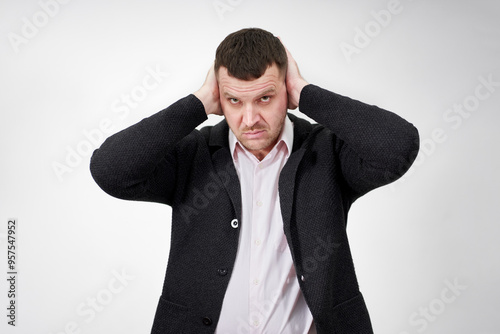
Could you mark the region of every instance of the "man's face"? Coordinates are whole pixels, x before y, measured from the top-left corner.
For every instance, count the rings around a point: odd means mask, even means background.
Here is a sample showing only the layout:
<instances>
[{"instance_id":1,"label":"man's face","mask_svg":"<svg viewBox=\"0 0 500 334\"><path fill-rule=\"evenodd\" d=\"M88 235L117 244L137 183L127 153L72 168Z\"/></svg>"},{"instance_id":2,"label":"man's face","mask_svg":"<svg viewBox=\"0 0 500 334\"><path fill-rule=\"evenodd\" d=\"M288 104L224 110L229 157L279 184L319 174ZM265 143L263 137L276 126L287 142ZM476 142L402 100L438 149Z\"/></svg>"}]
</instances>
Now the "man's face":
<instances>
[{"instance_id":1,"label":"man's face","mask_svg":"<svg viewBox=\"0 0 500 334\"><path fill-rule=\"evenodd\" d=\"M267 155L276 143L282 130L287 111L287 93L284 75L280 74L278 67L274 63L260 78L250 81L240 80L229 75L226 67L220 67L218 74L218 81L221 105L226 121L237 138L243 146L261 160Z\"/></svg>"}]
</instances>

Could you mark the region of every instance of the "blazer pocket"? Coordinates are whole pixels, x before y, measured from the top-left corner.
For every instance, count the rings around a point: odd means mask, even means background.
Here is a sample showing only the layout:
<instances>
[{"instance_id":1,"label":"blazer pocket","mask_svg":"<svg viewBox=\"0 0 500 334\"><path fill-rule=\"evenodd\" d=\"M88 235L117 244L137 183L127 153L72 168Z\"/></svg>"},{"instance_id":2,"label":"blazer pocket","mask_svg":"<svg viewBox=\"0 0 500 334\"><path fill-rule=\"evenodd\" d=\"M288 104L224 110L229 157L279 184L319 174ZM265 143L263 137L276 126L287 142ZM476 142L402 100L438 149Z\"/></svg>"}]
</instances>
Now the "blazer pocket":
<instances>
[{"instance_id":1,"label":"blazer pocket","mask_svg":"<svg viewBox=\"0 0 500 334\"><path fill-rule=\"evenodd\" d=\"M152 328L151 334L179 334L183 333L183 328L186 322L187 312L188 314L188 308L184 306L170 302L162 297L160 297L155 316Z\"/></svg>"}]
</instances>

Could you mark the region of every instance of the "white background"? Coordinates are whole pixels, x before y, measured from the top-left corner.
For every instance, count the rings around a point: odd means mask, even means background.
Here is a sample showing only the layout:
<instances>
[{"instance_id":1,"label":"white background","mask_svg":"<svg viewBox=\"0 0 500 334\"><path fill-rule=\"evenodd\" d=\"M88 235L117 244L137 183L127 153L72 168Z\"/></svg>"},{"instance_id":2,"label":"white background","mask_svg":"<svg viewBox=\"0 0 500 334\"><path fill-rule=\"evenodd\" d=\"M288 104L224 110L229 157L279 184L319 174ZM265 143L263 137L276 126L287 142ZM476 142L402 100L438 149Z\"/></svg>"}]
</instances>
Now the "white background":
<instances>
[{"instance_id":1,"label":"white background","mask_svg":"<svg viewBox=\"0 0 500 334\"><path fill-rule=\"evenodd\" d=\"M261 1L239 0L167 2L150 0L94 1L0 1L0 181L0 277L6 276L6 227L8 218L18 219L18 285L16 329L7 325L7 281L0 279L0 333L149 333L161 289L169 250L170 208L157 204L121 201L108 196L93 182L88 169L90 153L105 137L154 113L199 88L214 57L216 47L227 34L248 26L262 27L281 37L296 59L306 80L341 94L394 111L418 127L423 145L417 161L404 179L368 194L352 206L348 229L360 286L368 305L376 333L393 334L435 333L478 334L500 333L499 194L499 126L500 86L483 87L479 78L500 82L500 2L491 0L460 1L401 0L394 9L387 1ZM153 69L161 72L154 88L144 90L143 81ZM378 24L374 14L393 9L390 19ZM127 107L122 98L133 93L141 100ZM462 117L449 108L466 103ZM343 53L348 44L357 48L357 53ZM370 34L363 40L360 31Z\"/></svg>"}]
</instances>

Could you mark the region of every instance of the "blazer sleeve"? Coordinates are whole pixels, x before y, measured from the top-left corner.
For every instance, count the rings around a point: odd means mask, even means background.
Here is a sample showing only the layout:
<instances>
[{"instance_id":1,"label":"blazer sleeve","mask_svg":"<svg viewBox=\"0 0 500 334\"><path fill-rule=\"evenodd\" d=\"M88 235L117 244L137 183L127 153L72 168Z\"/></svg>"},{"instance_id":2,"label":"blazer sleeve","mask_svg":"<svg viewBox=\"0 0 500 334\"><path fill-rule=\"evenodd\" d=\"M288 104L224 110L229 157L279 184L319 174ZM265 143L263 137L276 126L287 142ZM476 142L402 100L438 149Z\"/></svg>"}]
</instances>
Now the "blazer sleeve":
<instances>
[{"instance_id":1,"label":"blazer sleeve","mask_svg":"<svg viewBox=\"0 0 500 334\"><path fill-rule=\"evenodd\" d=\"M413 125L394 113L375 106L366 104L310 84L304 87L301 93L299 104L299 110L333 132L333 145L340 162L343 176L356 198L375 188L397 180L409 169L418 154L419 146L419 136L418 131Z\"/></svg>"},{"instance_id":2,"label":"blazer sleeve","mask_svg":"<svg viewBox=\"0 0 500 334\"><path fill-rule=\"evenodd\" d=\"M172 104L167 108L107 138L100 147L94 151L90 163L90 171L96 183L107 193L118 198L132 200L152 201L170 204L172 195L175 185L175 177L176 161L175 146L207 118L202 102L192 94Z\"/></svg>"}]
</instances>

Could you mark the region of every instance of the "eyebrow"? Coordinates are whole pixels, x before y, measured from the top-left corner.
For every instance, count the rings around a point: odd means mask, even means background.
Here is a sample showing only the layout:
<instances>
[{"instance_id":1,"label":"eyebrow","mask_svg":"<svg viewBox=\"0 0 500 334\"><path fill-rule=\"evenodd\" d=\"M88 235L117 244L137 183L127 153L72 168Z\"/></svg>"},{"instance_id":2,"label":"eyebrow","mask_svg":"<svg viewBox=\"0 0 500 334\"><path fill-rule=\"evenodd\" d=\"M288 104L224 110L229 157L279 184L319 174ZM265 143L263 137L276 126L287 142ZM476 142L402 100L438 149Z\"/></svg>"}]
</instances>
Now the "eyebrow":
<instances>
[{"instance_id":1,"label":"eyebrow","mask_svg":"<svg viewBox=\"0 0 500 334\"><path fill-rule=\"evenodd\" d=\"M259 94L257 95L261 96L265 96L271 93L275 93L276 91L275 87L270 87L263 91Z\"/></svg>"},{"instance_id":2,"label":"eyebrow","mask_svg":"<svg viewBox=\"0 0 500 334\"><path fill-rule=\"evenodd\" d=\"M271 94L269 93L274 93L276 92L276 88L274 87L270 87L262 91L255 95L258 96L265 96ZM229 92L225 91L224 94L225 97L230 98L237 98L237 97Z\"/></svg>"}]
</instances>

